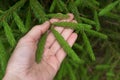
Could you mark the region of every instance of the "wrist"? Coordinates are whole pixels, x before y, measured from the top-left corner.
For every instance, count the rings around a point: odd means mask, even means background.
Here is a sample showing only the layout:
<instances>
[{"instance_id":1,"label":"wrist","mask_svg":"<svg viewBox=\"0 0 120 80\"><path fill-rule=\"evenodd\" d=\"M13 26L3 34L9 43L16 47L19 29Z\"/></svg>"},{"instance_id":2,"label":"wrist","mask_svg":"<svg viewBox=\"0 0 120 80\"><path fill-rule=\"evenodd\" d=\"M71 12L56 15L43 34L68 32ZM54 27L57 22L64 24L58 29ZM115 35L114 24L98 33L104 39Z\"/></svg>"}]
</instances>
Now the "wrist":
<instances>
[{"instance_id":1,"label":"wrist","mask_svg":"<svg viewBox=\"0 0 120 80\"><path fill-rule=\"evenodd\" d=\"M3 80L21 80L18 76L11 74L7 74L7 72L3 78Z\"/></svg>"}]
</instances>

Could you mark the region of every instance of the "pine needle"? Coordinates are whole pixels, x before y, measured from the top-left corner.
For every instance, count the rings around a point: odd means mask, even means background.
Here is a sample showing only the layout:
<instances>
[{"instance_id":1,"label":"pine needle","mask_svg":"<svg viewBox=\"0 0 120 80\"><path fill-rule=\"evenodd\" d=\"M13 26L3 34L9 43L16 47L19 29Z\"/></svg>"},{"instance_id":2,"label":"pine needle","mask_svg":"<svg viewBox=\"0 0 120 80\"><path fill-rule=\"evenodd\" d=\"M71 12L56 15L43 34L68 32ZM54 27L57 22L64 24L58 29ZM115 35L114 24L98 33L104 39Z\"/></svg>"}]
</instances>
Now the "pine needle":
<instances>
[{"instance_id":1,"label":"pine needle","mask_svg":"<svg viewBox=\"0 0 120 80\"><path fill-rule=\"evenodd\" d=\"M44 33L40 40L38 44L38 48L36 52L36 62L39 63L41 61L42 55L44 51L45 42L46 42L47 33L48 32Z\"/></svg>"},{"instance_id":2,"label":"pine needle","mask_svg":"<svg viewBox=\"0 0 120 80\"><path fill-rule=\"evenodd\" d=\"M66 19L70 17L66 14L63 14L59 13L57 14L47 14L46 17L51 18L64 19Z\"/></svg>"},{"instance_id":3,"label":"pine needle","mask_svg":"<svg viewBox=\"0 0 120 80\"><path fill-rule=\"evenodd\" d=\"M14 37L14 36L10 27L6 21L3 21L3 25L6 37L7 37L8 41L13 48L16 44L16 41Z\"/></svg>"},{"instance_id":4,"label":"pine needle","mask_svg":"<svg viewBox=\"0 0 120 80\"><path fill-rule=\"evenodd\" d=\"M24 25L22 20L16 12L14 12L13 15L15 22L17 25L19 29L22 33L25 33L27 30Z\"/></svg>"},{"instance_id":5,"label":"pine needle","mask_svg":"<svg viewBox=\"0 0 120 80\"><path fill-rule=\"evenodd\" d=\"M92 47L90 43L88 38L87 37L86 33L84 32L83 31L82 35L84 43L84 44L89 55L91 59L91 60L95 61L95 56L93 52Z\"/></svg>"},{"instance_id":6,"label":"pine needle","mask_svg":"<svg viewBox=\"0 0 120 80\"><path fill-rule=\"evenodd\" d=\"M120 1L120 0L118 0L110 4L104 8L99 12L99 16L102 16L106 14L112 10Z\"/></svg>"},{"instance_id":7,"label":"pine needle","mask_svg":"<svg viewBox=\"0 0 120 80\"><path fill-rule=\"evenodd\" d=\"M69 45L64 39L56 30L52 28L51 30L54 35L56 39L64 50L72 60L78 63L83 63L83 62L76 54L71 48Z\"/></svg>"}]
</instances>

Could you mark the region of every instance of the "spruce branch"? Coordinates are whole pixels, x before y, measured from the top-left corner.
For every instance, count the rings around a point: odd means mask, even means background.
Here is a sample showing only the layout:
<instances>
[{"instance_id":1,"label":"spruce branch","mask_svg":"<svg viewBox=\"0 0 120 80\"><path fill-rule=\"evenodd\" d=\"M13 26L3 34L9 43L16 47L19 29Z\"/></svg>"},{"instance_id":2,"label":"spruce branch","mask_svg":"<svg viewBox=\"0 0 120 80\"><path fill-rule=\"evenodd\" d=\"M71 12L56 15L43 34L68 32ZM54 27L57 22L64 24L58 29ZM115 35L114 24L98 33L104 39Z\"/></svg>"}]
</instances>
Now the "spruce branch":
<instances>
[{"instance_id":1,"label":"spruce branch","mask_svg":"<svg viewBox=\"0 0 120 80\"><path fill-rule=\"evenodd\" d=\"M30 5L36 17L39 21L40 23L46 21L48 19L45 17L46 15L42 6L38 1L39 0L30 0Z\"/></svg>"},{"instance_id":2,"label":"spruce branch","mask_svg":"<svg viewBox=\"0 0 120 80\"><path fill-rule=\"evenodd\" d=\"M97 70L105 70L110 68L110 65L108 64L99 64L101 65L96 65L95 68Z\"/></svg>"},{"instance_id":3,"label":"spruce branch","mask_svg":"<svg viewBox=\"0 0 120 80\"><path fill-rule=\"evenodd\" d=\"M3 21L2 24L4 28L5 34L8 40L9 44L13 47L16 45L16 41L14 37L13 33L10 27L6 21Z\"/></svg>"},{"instance_id":4,"label":"spruce branch","mask_svg":"<svg viewBox=\"0 0 120 80\"><path fill-rule=\"evenodd\" d=\"M65 77L68 72L67 69L66 65L67 61L68 60L64 59L59 70L55 79L56 80L62 80L63 78L64 77Z\"/></svg>"},{"instance_id":5,"label":"spruce branch","mask_svg":"<svg viewBox=\"0 0 120 80\"><path fill-rule=\"evenodd\" d=\"M74 14L75 18L78 22L81 22L80 18L80 14L77 7L74 2L69 2L68 8L70 12Z\"/></svg>"},{"instance_id":6,"label":"spruce branch","mask_svg":"<svg viewBox=\"0 0 120 80\"><path fill-rule=\"evenodd\" d=\"M94 4L98 6L101 4L96 0L88 0L90 1Z\"/></svg>"},{"instance_id":7,"label":"spruce branch","mask_svg":"<svg viewBox=\"0 0 120 80\"><path fill-rule=\"evenodd\" d=\"M57 14L47 14L46 17L51 18L64 19L66 19L70 17L66 14L63 14L59 13Z\"/></svg>"},{"instance_id":8,"label":"spruce branch","mask_svg":"<svg viewBox=\"0 0 120 80\"><path fill-rule=\"evenodd\" d=\"M38 44L38 48L36 52L36 62L39 63L41 61L42 55L44 51L44 48L47 36L47 32L45 33L44 33L40 40L40 42Z\"/></svg>"},{"instance_id":9,"label":"spruce branch","mask_svg":"<svg viewBox=\"0 0 120 80\"><path fill-rule=\"evenodd\" d=\"M72 66L67 62L66 61L66 66L69 74L67 74L71 77L68 78L71 80L77 80L76 76L73 69L72 70Z\"/></svg>"},{"instance_id":10,"label":"spruce branch","mask_svg":"<svg viewBox=\"0 0 120 80\"><path fill-rule=\"evenodd\" d=\"M80 23L68 22L54 22L53 24L54 26L63 27L70 28L78 31L86 29L91 29L93 27L91 25Z\"/></svg>"},{"instance_id":11,"label":"spruce branch","mask_svg":"<svg viewBox=\"0 0 120 80\"><path fill-rule=\"evenodd\" d=\"M107 17L114 19L120 22L120 15L119 14L115 14L111 12L106 13L104 16Z\"/></svg>"},{"instance_id":12,"label":"spruce branch","mask_svg":"<svg viewBox=\"0 0 120 80\"><path fill-rule=\"evenodd\" d=\"M95 56L93 52L92 47L87 36L85 32L82 32L82 36L83 38L84 44L89 55L91 59L91 60L95 61Z\"/></svg>"},{"instance_id":13,"label":"spruce branch","mask_svg":"<svg viewBox=\"0 0 120 80\"><path fill-rule=\"evenodd\" d=\"M24 27L26 26L24 25L22 20L16 12L13 13L14 20L17 25L19 29L22 33L24 33L28 30Z\"/></svg>"},{"instance_id":14,"label":"spruce branch","mask_svg":"<svg viewBox=\"0 0 120 80\"><path fill-rule=\"evenodd\" d=\"M96 31L87 29L86 31L85 29L86 33L89 33L87 34L93 36L103 39L108 39L107 35L101 33Z\"/></svg>"},{"instance_id":15,"label":"spruce branch","mask_svg":"<svg viewBox=\"0 0 120 80\"><path fill-rule=\"evenodd\" d=\"M83 0L76 0L75 3L75 4L77 7L83 3Z\"/></svg>"},{"instance_id":16,"label":"spruce branch","mask_svg":"<svg viewBox=\"0 0 120 80\"><path fill-rule=\"evenodd\" d=\"M96 25L95 21L92 20L84 17L80 17L80 19L86 23L93 25Z\"/></svg>"},{"instance_id":17,"label":"spruce branch","mask_svg":"<svg viewBox=\"0 0 120 80\"><path fill-rule=\"evenodd\" d=\"M49 11L52 12L54 11L57 3L57 0L53 0L53 1L50 7Z\"/></svg>"},{"instance_id":18,"label":"spruce branch","mask_svg":"<svg viewBox=\"0 0 120 80\"><path fill-rule=\"evenodd\" d=\"M25 28L27 28L27 30L30 28L31 24L31 17L32 17L31 13L31 9L29 7L27 14L26 15Z\"/></svg>"},{"instance_id":19,"label":"spruce branch","mask_svg":"<svg viewBox=\"0 0 120 80\"><path fill-rule=\"evenodd\" d=\"M84 0L87 2L85 2L87 7L91 9L91 10L96 9L98 9L99 3L95 0Z\"/></svg>"},{"instance_id":20,"label":"spruce branch","mask_svg":"<svg viewBox=\"0 0 120 80\"><path fill-rule=\"evenodd\" d=\"M60 11L60 12L64 12L68 13L68 10L66 4L61 0L57 0L56 4L58 8Z\"/></svg>"},{"instance_id":21,"label":"spruce branch","mask_svg":"<svg viewBox=\"0 0 120 80\"><path fill-rule=\"evenodd\" d=\"M94 14L94 19L96 23L96 24L95 27L96 25L96 30L99 31L101 27L100 28L100 24L97 11L95 9Z\"/></svg>"},{"instance_id":22,"label":"spruce branch","mask_svg":"<svg viewBox=\"0 0 120 80\"><path fill-rule=\"evenodd\" d=\"M2 74L6 73L5 72L8 60L8 54L6 54L6 51L1 40L0 41L0 63Z\"/></svg>"},{"instance_id":23,"label":"spruce branch","mask_svg":"<svg viewBox=\"0 0 120 80\"><path fill-rule=\"evenodd\" d=\"M82 49L83 51L83 46L82 46L77 43L76 43L72 46L75 48L81 51Z\"/></svg>"},{"instance_id":24,"label":"spruce branch","mask_svg":"<svg viewBox=\"0 0 120 80\"><path fill-rule=\"evenodd\" d=\"M115 9L115 7L119 2L120 4L120 0L118 0L114 2L105 7L106 8L101 9L100 13L99 11L99 16L102 16L106 14L112 10L114 7Z\"/></svg>"},{"instance_id":25,"label":"spruce branch","mask_svg":"<svg viewBox=\"0 0 120 80\"><path fill-rule=\"evenodd\" d=\"M14 5L11 7L9 7L11 8L7 10L4 12L5 13L1 15L0 18L0 23L4 21L9 20L9 19L12 15L13 12L17 11L23 6L26 1L27 0L21 0L19 1Z\"/></svg>"},{"instance_id":26,"label":"spruce branch","mask_svg":"<svg viewBox=\"0 0 120 80\"><path fill-rule=\"evenodd\" d=\"M72 48L71 50L71 47L69 45L60 34L60 33L56 31L56 30L52 28L51 30L54 35L56 39L64 50L72 60L78 63L83 63L83 60L80 59L73 50Z\"/></svg>"}]
</instances>

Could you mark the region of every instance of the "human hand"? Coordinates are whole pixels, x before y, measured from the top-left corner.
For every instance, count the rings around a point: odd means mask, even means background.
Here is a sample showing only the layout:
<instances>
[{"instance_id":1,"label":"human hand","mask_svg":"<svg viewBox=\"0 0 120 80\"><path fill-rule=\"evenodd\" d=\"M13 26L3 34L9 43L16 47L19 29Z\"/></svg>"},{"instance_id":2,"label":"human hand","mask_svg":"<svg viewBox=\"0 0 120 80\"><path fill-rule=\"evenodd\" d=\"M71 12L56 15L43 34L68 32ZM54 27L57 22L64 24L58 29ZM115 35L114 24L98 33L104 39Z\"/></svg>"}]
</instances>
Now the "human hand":
<instances>
[{"instance_id":1,"label":"human hand","mask_svg":"<svg viewBox=\"0 0 120 80\"><path fill-rule=\"evenodd\" d=\"M35 61L35 55L37 47L37 44L42 34L46 32L50 26L50 23L62 21L58 19L51 19L49 23L49 21L47 21L41 25L38 25L32 28L25 36L20 39L8 63L8 64L5 76L3 79L4 80L52 80L56 74L59 69L60 65L65 57L66 55L66 54L62 48L61 48L59 44L56 40L53 34L50 31L49 33L47 37L47 38L43 55L40 63L38 65ZM73 45L77 37L77 34L72 31L74 30L70 29L66 29L62 27L55 27L55 28L64 38L69 44L71 46ZM74 22L72 14L69 14L69 19L63 21L68 21L72 22L72 21Z\"/></svg>"}]
</instances>

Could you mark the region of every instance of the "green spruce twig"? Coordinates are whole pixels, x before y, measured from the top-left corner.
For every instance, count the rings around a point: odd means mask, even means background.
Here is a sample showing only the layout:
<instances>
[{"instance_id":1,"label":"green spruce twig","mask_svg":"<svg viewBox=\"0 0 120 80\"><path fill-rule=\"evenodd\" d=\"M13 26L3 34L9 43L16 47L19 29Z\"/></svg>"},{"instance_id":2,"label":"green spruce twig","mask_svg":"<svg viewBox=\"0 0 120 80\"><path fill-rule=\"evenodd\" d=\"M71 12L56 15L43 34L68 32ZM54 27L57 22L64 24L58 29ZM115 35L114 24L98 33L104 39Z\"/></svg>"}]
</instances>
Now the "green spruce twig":
<instances>
[{"instance_id":1,"label":"green spruce twig","mask_svg":"<svg viewBox=\"0 0 120 80\"><path fill-rule=\"evenodd\" d=\"M101 9L100 13L99 11L99 16L102 16L106 14L112 10L119 2L120 4L120 0L118 0L114 2L105 7L106 8Z\"/></svg>"},{"instance_id":2,"label":"green spruce twig","mask_svg":"<svg viewBox=\"0 0 120 80\"><path fill-rule=\"evenodd\" d=\"M13 13L14 20L17 25L19 29L22 33L24 33L28 30L24 27L26 26L24 25L22 20L16 12Z\"/></svg>"},{"instance_id":3,"label":"green spruce twig","mask_svg":"<svg viewBox=\"0 0 120 80\"><path fill-rule=\"evenodd\" d=\"M16 41L14 37L13 33L10 27L6 21L3 21L3 25L6 37L7 37L8 41L13 48L16 44Z\"/></svg>"},{"instance_id":4,"label":"green spruce twig","mask_svg":"<svg viewBox=\"0 0 120 80\"><path fill-rule=\"evenodd\" d=\"M64 39L56 30L52 28L51 30L54 35L56 39L64 50L70 58L74 61L78 63L83 63L83 59L82 61L71 48L69 45Z\"/></svg>"},{"instance_id":5,"label":"green spruce twig","mask_svg":"<svg viewBox=\"0 0 120 80\"><path fill-rule=\"evenodd\" d=\"M48 19L44 16L46 15L42 6L37 0L30 0L30 5L36 17L39 21L41 23L47 20Z\"/></svg>"},{"instance_id":6,"label":"green spruce twig","mask_svg":"<svg viewBox=\"0 0 120 80\"><path fill-rule=\"evenodd\" d=\"M87 52L89 55L91 59L91 60L95 61L95 56L93 52L92 47L87 36L85 32L82 32L82 35L85 47L86 47Z\"/></svg>"},{"instance_id":7,"label":"green spruce twig","mask_svg":"<svg viewBox=\"0 0 120 80\"><path fill-rule=\"evenodd\" d=\"M47 32L45 33L44 33L40 40L40 42L38 44L38 48L36 52L36 62L39 63L41 61L42 55L44 51L44 48L47 36Z\"/></svg>"}]
</instances>

